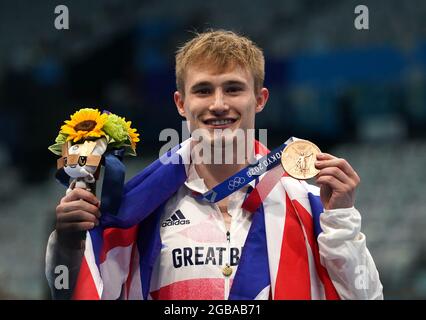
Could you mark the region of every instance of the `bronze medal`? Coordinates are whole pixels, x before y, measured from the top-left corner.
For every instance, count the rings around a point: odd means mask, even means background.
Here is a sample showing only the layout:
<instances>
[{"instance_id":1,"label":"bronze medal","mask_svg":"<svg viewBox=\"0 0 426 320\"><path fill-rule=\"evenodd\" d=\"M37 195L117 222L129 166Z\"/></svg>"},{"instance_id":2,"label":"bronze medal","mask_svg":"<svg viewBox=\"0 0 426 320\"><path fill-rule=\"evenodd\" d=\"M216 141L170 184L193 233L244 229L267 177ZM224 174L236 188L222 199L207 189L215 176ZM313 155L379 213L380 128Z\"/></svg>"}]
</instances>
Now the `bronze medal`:
<instances>
[{"instance_id":1,"label":"bronze medal","mask_svg":"<svg viewBox=\"0 0 426 320\"><path fill-rule=\"evenodd\" d=\"M319 172L319 170L315 168L316 155L322 152L320 150L316 145L309 141L305 140L296 140L286 146L282 153L281 160L282 165L285 171L292 177L301 180L309 179L315 177Z\"/></svg>"}]
</instances>

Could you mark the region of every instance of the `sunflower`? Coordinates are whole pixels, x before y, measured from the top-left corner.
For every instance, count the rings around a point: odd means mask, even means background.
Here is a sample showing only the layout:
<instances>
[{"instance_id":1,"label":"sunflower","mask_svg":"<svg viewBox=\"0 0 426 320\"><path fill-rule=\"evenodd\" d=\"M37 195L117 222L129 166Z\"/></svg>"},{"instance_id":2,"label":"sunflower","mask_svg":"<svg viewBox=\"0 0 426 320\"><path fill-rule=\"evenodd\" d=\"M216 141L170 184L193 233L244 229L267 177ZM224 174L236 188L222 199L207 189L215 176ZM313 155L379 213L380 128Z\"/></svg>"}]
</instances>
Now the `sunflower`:
<instances>
[{"instance_id":1,"label":"sunflower","mask_svg":"<svg viewBox=\"0 0 426 320\"><path fill-rule=\"evenodd\" d=\"M140 141L139 137L139 133L137 133L137 129L131 128L131 121L127 121L126 124L126 126L127 132L130 138L131 144L132 149L135 150L136 148L136 143Z\"/></svg>"},{"instance_id":2,"label":"sunflower","mask_svg":"<svg viewBox=\"0 0 426 320\"><path fill-rule=\"evenodd\" d=\"M77 142L82 139L89 138L98 138L106 135L102 129L107 119L108 115L106 114L101 114L98 109L87 108L83 108L76 112L72 115L70 120L65 121L65 124L61 128L60 133L67 135L67 141L73 140L73 142Z\"/></svg>"}]
</instances>

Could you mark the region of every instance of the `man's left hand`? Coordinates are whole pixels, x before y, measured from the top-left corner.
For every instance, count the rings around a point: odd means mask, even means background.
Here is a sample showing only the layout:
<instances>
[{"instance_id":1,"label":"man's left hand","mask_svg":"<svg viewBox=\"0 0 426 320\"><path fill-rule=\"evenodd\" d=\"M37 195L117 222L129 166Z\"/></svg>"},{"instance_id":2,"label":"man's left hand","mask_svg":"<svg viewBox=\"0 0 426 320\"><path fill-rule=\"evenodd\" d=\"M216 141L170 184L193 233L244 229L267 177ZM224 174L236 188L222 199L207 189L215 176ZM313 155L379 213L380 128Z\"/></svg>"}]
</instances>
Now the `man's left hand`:
<instances>
[{"instance_id":1,"label":"man's left hand","mask_svg":"<svg viewBox=\"0 0 426 320\"><path fill-rule=\"evenodd\" d=\"M316 178L316 182L320 187L320 195L322 203L325 209L329 210L334 209L349 208L354 206L355 200L355 191L360 182L360 179L358 175L348 162L344 159L338 158L332 155L325 153L317 154L317 160L315 163L315 167L320 171Z\"/></svg>"}]
</instances>

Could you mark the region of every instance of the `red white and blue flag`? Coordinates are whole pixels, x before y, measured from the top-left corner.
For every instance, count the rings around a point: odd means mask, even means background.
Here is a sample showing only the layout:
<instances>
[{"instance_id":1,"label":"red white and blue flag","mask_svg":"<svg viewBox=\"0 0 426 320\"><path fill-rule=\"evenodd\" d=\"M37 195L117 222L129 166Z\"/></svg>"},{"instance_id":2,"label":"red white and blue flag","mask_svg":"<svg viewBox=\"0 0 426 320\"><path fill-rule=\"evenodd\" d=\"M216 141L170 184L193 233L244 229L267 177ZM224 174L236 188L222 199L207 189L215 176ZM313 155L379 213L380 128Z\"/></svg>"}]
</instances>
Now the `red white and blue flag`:
<instances>
[{"instance_id":1,"label":"red white and blue flag","mask_svg":"<svg viewBox=\"0 0 426 320\"><path fill-rule=\"evenodd\" d=\"M253 219L230 291L229 299L246 300L270 298L275 299L340 299L325 267L321 263L317 240L318 234L322 232L319 222L319 216L323 211L318 188L282 174L277 167L265 174L243 204L243 208L253 212ZM117 215L103 211L99 226L87 232L86 245L84 256L73 295L73 299L152 299L150 292L151 275L162 246L160 234L161 214L166 203L184 183L187 179L190 144L189 139L164 155L128 182L124 189L121 206ZM267 148L256 142L256 156L262 156L268 153ZM165 164L166 157L170 163Z\"/></svg>"}]
</instances>

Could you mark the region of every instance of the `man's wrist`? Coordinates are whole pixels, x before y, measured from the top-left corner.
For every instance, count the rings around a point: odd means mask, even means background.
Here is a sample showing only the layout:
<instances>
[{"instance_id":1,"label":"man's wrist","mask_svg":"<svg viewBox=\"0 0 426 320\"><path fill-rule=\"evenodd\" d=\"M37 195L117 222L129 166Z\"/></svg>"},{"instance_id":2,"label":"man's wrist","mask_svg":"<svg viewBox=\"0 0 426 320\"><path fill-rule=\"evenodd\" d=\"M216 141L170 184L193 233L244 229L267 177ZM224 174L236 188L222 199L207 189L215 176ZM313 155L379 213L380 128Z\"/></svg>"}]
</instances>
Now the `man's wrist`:
<instances>
[{"instance_id":1,"label":"man's wrist","mask_svg":"<svg viewBox=\"0 0 426 320\"><path fill-rule=\"evenodd\" d=\"M344 213L345 212L351 212L356 208L353 206L351 207L342 208L326 209L324 207L324 212L327 213L331 213L340 212Z\"/></svg>"}]
</instances>

